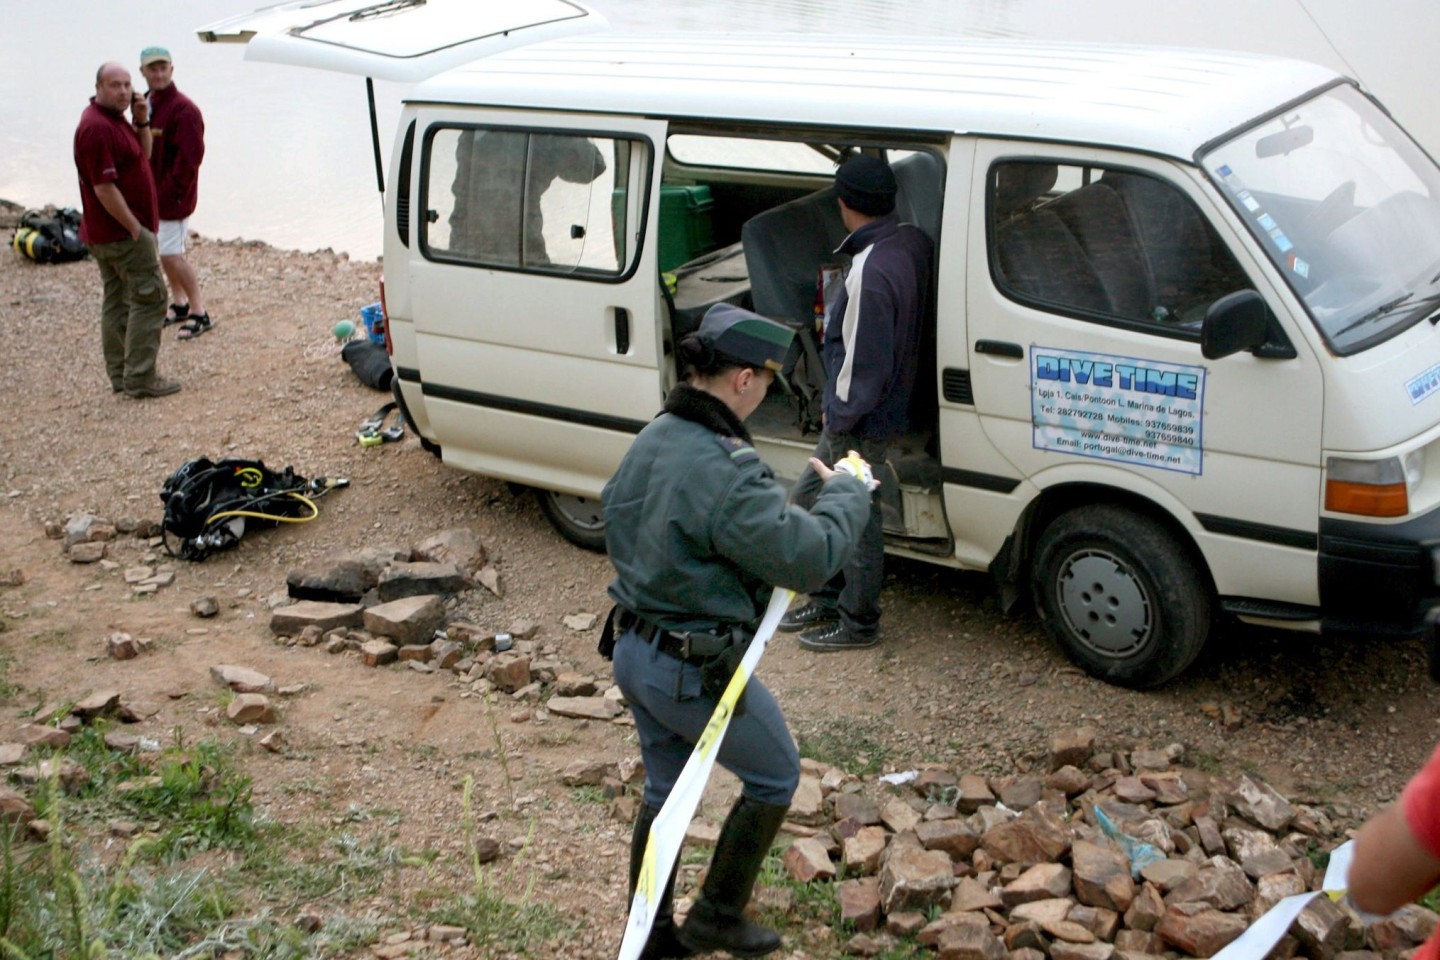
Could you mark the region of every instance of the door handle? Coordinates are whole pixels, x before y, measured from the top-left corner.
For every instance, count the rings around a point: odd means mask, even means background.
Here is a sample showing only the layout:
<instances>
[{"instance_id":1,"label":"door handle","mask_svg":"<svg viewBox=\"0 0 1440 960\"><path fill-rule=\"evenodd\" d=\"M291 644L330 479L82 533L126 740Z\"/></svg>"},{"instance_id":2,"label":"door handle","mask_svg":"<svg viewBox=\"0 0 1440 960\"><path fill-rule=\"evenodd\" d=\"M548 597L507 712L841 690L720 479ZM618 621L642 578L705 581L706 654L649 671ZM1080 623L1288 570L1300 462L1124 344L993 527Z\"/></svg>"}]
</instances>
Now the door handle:
<instances>
[{"instance_id":1,"label":"door handle","mask_svg":"<svg viewBox=\"0 0 1440 960\"><path fill-rule=\"evenodd\" d=\"M630 325L628 309L617 306L614 310L615 322L615 341L617 354L628 355L630 342Z\"/></svg>"},{"instance_id":2,"label":"door handle","mask_svg":"<svg viewBox=\"0 0 1440 960\"><path fill-rule=\"evenodd\" d=\"M976 340L975 349L976 354L986 354L1017 359L1024 359L1024 348L1019 344L1004 341L988 340Z\"/></svg>"}]
</instances>

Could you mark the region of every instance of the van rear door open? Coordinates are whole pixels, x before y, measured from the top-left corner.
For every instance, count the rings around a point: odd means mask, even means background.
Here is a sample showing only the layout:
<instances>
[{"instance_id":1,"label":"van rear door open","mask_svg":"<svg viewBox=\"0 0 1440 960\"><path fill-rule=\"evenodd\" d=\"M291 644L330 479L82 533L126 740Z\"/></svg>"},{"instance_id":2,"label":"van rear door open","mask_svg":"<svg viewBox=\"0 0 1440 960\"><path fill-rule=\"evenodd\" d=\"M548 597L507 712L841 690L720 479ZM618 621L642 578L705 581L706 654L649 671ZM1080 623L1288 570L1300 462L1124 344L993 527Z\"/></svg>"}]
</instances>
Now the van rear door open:
<instances>
[{"instance_id":1,"label":"van rear door open","mask_svg":"<svg viewBox=\"0 0 1440 960\"><path fill-rule=\"evenodd\" d=\"M512 0L503 5L461 0L304 0L279 4L213 23L196 30L203 42L247 43L246 59L317 68L401 82L415 82L483 56L550 38L606 29L609 25L601 15L569 0Z\"/></svg>"}]
</instances>

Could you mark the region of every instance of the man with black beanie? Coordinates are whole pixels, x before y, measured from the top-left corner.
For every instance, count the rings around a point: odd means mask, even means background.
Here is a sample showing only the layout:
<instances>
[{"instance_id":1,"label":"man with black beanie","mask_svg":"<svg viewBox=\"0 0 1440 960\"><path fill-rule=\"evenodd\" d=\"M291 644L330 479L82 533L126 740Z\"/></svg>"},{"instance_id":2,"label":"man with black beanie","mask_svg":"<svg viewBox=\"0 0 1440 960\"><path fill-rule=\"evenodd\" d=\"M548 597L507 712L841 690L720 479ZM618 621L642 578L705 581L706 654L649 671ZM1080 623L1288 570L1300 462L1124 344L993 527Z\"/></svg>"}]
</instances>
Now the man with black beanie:
<instances>
[{"instance_id":1,"label":"man with black beanie","mask_svg":"<svg viewBox=\"0 0 1440 960\"><path fill-rule=\"evenodd\" d=\"M875 468L883 465L889 441L907 430L933 268L933 248L930 239L916 226L900 222L894 212L897 183L889 165L876 157L862 154L849 157L837 170L835 185L842 219L849 234L838 250L853 257L841 294L826 307L823 355L827 378L823 404L824 430L814 455L828 465L854 448ZM781 623L781 630L803 630L798 642L807 649L826 651L872 647L879 641L879 597L883 576L883 520L877 498L849 563L803 606L789 612ZM808 508L821 485L821 479L808 467L795 487L795 501Z\"/></svg>"}]
</instances>

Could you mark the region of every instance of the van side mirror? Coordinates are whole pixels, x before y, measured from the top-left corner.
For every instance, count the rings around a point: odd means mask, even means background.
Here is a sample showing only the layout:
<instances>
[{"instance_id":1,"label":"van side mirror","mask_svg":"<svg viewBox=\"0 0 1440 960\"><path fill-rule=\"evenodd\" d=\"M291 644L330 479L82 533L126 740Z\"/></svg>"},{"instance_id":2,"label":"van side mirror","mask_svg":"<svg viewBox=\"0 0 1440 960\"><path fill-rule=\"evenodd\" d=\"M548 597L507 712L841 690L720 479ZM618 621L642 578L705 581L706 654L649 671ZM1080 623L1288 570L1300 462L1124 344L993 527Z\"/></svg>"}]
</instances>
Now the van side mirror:
<instances>
[{"instance_id":1,"label":"van side mirror","mask_svg":"<svg viewBox=\"0 0 1440 960\"><path fill-rule=\"evenodd\" d=\"M1213 302L1207 310L1201 328L1201 348L1203 357L1213 360L1222 358L1244 350L1252 350L1266 344L1268 323L1267 311L1263 298L1255 290L1241 290L1224 296Z\"/></svg>"}]
</instances>

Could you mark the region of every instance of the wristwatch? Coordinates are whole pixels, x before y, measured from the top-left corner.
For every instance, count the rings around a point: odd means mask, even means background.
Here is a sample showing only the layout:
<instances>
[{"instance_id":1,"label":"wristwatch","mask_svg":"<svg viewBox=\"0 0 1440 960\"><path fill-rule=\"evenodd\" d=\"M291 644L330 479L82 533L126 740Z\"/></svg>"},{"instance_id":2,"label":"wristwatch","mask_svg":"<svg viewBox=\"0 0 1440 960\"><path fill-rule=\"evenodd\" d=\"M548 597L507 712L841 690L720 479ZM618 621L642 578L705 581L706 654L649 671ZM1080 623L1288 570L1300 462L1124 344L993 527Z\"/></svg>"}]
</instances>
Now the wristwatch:
<instances>
[{"instance_id":1,"label":"wristwatch","mask_svg":"<svg viewBox=\"0 0 1440 960\"><path fill-rule=\"evenodd\" d=\"M133 125L138 128L149 127L151 124L150 120L146 119L148 120L141 122L135 122Z\"/></svg>"}]
</instances>

